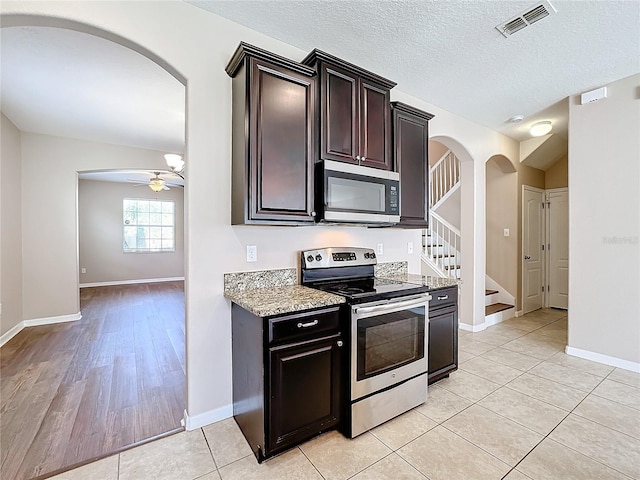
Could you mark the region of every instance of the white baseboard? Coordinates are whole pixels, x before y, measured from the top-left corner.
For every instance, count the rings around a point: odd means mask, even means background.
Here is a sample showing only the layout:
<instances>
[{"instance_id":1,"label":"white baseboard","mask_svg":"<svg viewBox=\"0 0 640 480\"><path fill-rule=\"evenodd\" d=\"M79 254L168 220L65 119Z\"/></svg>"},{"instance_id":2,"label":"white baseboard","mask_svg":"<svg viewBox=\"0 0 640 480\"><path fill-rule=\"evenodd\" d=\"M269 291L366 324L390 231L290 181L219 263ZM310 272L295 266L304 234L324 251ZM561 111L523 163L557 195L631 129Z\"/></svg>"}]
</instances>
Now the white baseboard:
<instances>
[{"instance_id":1,"label":"white baseboard","mask_svg":"<svg viewBox=\"0 0 640 480\"><path fill-rule=\"evenodd\" d=\"M103 282L81 283L79 285L80 288L91 287L112 286L123 285L135 284L152 283L156 283L174 281L183 281L186 279L183 277L167 277L165 278L153 278L149 279L127 280L111 281Z\"/></svg>"},{"instance_id":2,"label":"white baseboard","mask_svg":"<svg viewBox=\"0 0 640 480\"><path fill-rule=\"evenodd\" d=\"M59 316L36 318L22 321L8 331L0 337L0 347L7 343L12 338L20 332L23 328L29 327L76 321L82 318L81 312L77 312L79 313Z\"/></svg>"},{"instance_id":3,"label":"white baseboard","mask_svg":"<svg viewBox=\"0 0 640 480\"><path fill-rule=\"evenodd\" d=\"M459 328L465 331L473 332L474 333L485 330L488 326L483 322L482 324L476 325L471 325L464 323L459 323Z\"/></svg>"},{"instance_id":4,"label":"white baseboard","mask_svg":"<svg viewBox=\"0 0 640 480\"><path fill-rule=\"evenodd\" d=\"M580 349L574 347L566 346L565 351L566 354L589 360L627 370L640 373L640 363L626 360L598 353Z\"/></svg>"},{"instance_id":5,"label":"white baseboard","mask_svg":"<svg viewBox=\"0 0 640 480\"><path fill-rule=\"evenodd\" d=\"M186 430L193 430L225 419L233 416L233 405L230 404L225 406L199 414L193 416L189 416L186 410L184 411L183 426L185 426Z\"/></svg>"},{"instance_id":6,"label":"white baseboard","mask_svg":"<svg viewBox=\"0 0 640 480\"><path fill-rule=\"evenodd\" d=\"M16 335L25 327L24 322L19 322L19 323L6 332L1 336L0 337L0 347L7 343L8 341Z\"/></svg>"}]
</instances>

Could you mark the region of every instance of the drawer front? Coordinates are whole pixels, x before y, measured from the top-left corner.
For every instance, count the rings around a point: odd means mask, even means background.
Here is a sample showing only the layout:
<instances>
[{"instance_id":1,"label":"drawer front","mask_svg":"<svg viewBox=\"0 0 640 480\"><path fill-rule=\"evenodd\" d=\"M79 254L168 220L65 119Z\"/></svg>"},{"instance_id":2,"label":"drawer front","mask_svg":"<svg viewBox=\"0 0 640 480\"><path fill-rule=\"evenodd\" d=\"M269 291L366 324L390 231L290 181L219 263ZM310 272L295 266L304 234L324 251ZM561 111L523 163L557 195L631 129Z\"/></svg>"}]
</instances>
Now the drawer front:
<instances>
[{"instance_id":1,"label":"drawer front","mask_svg":"<svg viewBox=\"0 0 640 480\"><path fill-rule=\"evenodd\" d=\"M437 290L430 292L432 299L429 303L429 311L439 308L451 305L457 303L458 287L452 287L444 289Z\"/></svg>"},{"instance_id":2,"label":"drawer front","mask_svg":"<svg viewBox=\"0 0 640 480\"><path fill-rule=\"evenodd\" d=\"M331 307L333 308L316 310L308 312L276 317L268 320L269 344L297 341L301 341L320 337L329 334L338 333L340 330L340 324L339 307Z\"/></svg>"}]
</instances>

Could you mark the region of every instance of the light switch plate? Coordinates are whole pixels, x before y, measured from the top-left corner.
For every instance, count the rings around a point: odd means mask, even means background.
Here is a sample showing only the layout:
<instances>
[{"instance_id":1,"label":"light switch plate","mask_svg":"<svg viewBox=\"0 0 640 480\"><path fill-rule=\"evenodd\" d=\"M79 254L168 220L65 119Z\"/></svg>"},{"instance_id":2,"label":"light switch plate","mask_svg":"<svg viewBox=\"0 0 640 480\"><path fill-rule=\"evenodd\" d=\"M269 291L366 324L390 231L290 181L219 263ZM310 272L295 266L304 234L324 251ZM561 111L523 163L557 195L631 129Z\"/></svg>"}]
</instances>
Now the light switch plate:
<instances>
[{"instance_id":1,"label":"light switch plate","mask_svg":"<svg viewBox=\"0 0 640 480\"><path fill-rule=\"evenodd\" d=\"M85 274L87 273L87 269L85 268L81 268L81 274Z\"/></svg>"},{"instance_id":2,"label":"light switch plate","mask_svg":"<svg viewBox=\"0 0 640 480\"><path fill-rule=\"evenodd\" d=\"M504 229L504 237L509 237L510 235L510 230L508 229Z\"/></svg>"},{"instance_id":3,"label":"light switch plate","mask_svg":"<svg viewBox=\"0 0 640 480\"><path fill-rule=\"evenodd\" d=\"M378 243L377 246L377 255L383 255L384 253L384 248L383 243Z\"/></svg>"},{"instance_id":4,"label":"light switch plate","mask_svg":"<svg viewBox=\"0 0 640 480\"><path fill-rule=\"evenodd\" d=\"M413 252L413 242L408 242L407 245L407 252L408 254L412 254Z\"/></svg>"}]
</instances>

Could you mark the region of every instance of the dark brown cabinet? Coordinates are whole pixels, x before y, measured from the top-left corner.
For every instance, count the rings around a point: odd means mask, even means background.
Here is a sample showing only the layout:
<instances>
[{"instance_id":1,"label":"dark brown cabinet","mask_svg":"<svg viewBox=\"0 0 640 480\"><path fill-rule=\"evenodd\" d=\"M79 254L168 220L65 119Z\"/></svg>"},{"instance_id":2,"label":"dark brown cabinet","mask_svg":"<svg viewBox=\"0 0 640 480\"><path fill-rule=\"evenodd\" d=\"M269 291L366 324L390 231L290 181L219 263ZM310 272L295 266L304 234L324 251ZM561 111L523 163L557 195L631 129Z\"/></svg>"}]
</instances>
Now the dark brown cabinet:
<instances>
[{"instance_id":1,"label":"dark brown cabinet","mask_svg":"<svg viewBox=\"0 0 640 480\"><path fill-rule=\"evenodd\" d=\"M315 71L306 66L241 42L225 71L232 77L233 99L232 126L233 130L232 157L232 224L297 224L314 222L313 201L313 181L315 156Z\"/></svg>"},{"instance_id":2,"label":"dark brown cabinet","mask_svg":"<svg viewBox=\"0 0 640 480\"><path fill-rule=\"evenodd\" d=\"M319 123L319 158L323 160L334 160L388 170L392 170L391 145L390 90L397 84L382 77L316 49L311 52L301 63L315 67L319 74L319 109L316 117Z\"/></svg>"},{"instance_id":3,"label":"dark brown cabinet","mask_svg":"<svg viewBox=\"0 0 640 480\"><path fill-rule=\"evenodd\" d=\"M458 323L457 286L445 289L431 291L432 299L429 304L429 336L428 359L428 383L431 384L447 376L458 368Z\"/></svg>"},{"instance_id":4,"label":"dark brown cabinet","mask_svg":"<svg viewBox=\"0 0 640 480\"><path fill-rule=\"evenodd\" d=\"M259 462L316 435L321 432L338 427L341 418L342 376L344 349L340 326L339 307L332 307L286 315L262 318L256 316L234 303L232 309L233 404L235 419Z\"/></svg>"},{"instance_id":5,"label":"dark brown cabinet","mask_svg":"<svg viewBox=\"0 0 640 480\"><path fill-rule=\"evenodd\" d=\"M429 135L428 124L433 115L400 102L391 102L392 118L393 158L396 171L400 173L400 206L401 218L398 227L413 228L428 228L429 212L429 164L428 151Z\"/></svg>"}]
</instances>

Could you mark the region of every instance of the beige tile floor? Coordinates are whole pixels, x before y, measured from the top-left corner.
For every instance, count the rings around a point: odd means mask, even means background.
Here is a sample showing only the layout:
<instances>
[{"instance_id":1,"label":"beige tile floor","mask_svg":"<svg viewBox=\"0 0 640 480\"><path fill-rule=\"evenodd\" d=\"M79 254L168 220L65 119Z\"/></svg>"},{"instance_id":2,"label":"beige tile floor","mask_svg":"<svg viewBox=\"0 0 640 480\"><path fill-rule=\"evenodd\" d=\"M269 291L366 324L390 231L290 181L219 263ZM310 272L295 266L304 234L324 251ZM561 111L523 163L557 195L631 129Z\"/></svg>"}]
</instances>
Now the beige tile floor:
<instances>
[{"instance_id":1,"label":"beige tile floor","mask_svg":"<svg viewBox=\"0 0 640 480\"><path fill-rule=\"evenodd\" d=\"M148 479L158 480L335 479L523 480L610 479L640 478L640 375L563 354L567 336L566 311L541 310L519 318L509 320L478 333L460 332L460 369L449 377L430 387L427 403L352 440L348 440L336 432L325 433L259 466L232 418L196 430L174 435L59 475L54 479L111 480Z\"/></svg>"}]
</instances>

